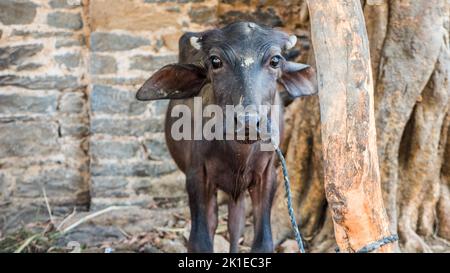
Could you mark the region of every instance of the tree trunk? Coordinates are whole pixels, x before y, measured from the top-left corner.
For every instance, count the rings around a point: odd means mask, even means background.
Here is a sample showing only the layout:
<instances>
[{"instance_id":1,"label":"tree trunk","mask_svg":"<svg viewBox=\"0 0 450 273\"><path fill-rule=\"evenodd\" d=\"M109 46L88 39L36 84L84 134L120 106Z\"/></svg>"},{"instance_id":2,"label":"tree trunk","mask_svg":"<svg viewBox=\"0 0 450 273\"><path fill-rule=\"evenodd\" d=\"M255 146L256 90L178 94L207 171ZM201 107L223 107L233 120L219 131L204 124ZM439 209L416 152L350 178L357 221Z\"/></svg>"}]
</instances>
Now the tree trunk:
<instances>
[{"instance_id":1,"label":"tree trunk","mask_svg":"<svg viewBox=\"0 0 450 273\"><path fill-rule=\"evenodd\" d=\"M438 152L444 118L448 105L449 52L448 43L448 13L448 3L444 1L420 0L422 1L391 1L389 8L389 24L384 41L384 45L379 54L378 76L376 82L376 114L378 137L378 147L385 200L391 220L391 229L394 233L397 229L402 241L402 248L406 251L432 251L422 239L433 235L437 201L440 193L440 173L442 162Z\"/></svg>"},{"instance_id":2,"label":"tree trunk","mask_svg":"<svg viewBox=\"0 0 450 273\"><path fill-rule=\"evenodd\" d=\"M450 251L450 155L448 138L450 121L448 113L449 101L450 56L449 49L449 1L411 0L381 1L364 1L364 13L368 35L375 92L374 99L377 145L383 196L390 222L390 232L400 234L400 249L407 252ZM302 219L300 226L306 239L309 251L317 252L332 251L336 245L332 232L332 222L325 197L319 114L318 98L306 98L294 102L287 109L286 119L289 139L283 145L289 168L298 216ZM280 187L273 220L276 241L280 242L291 233L286 218L286 212ZM323 40L322 44L315 44L318 58L328 58L338 53L332 33L323 32L325 36L315 36ZM326 29L334 28L335 35L347 29L336 24L349 24L357 18L346 20L326 21L318 23ZM322 79L329 73L339 76L342 70L333 65L328 65L329 72L319 67ZM348 2L344 9L351 9L355 4L348 1L330 1L334 5ZM363 31L357 28L346 39L351 45L355 33ZM328 5L329 1L312 1L315 6ZM347 123L347 127L354 126L360 129L362 125L351 119L354 124ZM351 171L343 167L335 166L332 171ZM330 46L330 52L317 48ZM347 104L362 102L347 99ZM339 82L334 80L333 87L339 87ZM358 118L357 112L353 112L352 119ZM356 62L349 61L349 70ZM341 56L343 62L347 60L346 54ZM343 11L332 7L331 12ZM342 152L336 148L334 154ZM351 88L346 94L352 93Z\"/></svg>"}]
</instances>

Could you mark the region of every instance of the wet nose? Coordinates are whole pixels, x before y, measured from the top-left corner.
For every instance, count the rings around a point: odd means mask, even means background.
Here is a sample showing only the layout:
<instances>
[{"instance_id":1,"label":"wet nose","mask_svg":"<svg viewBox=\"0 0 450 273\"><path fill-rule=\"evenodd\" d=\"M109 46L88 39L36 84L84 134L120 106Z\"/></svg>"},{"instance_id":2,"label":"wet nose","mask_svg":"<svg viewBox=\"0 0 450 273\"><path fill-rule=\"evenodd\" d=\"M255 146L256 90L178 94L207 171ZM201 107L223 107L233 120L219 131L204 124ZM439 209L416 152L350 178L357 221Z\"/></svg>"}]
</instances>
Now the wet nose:
<instances>
[{"instance_id":1,"label":"wet nose","mask_svg":"<svg viewBox=\"0 0 450 273\"><path fill-rule=\"evenodd\" d=\"M241 114L236 114L235 117L236 131L240 131L244 129L247 130L255 130L255 132L259 132L260 120L259 115L256 113L243 113Z\"/></svg>"},{"instance_id":2,"label":"wet nose","mask_svg":"<svg viewBox=\"0 0 450 273\"><path fill-rule=\"evenodd\" d=\"M259 129L259 118L258 114L254 113L256 114L246 114L245 117L245 128L254 128Z\"/></svg>"}]
</instances>

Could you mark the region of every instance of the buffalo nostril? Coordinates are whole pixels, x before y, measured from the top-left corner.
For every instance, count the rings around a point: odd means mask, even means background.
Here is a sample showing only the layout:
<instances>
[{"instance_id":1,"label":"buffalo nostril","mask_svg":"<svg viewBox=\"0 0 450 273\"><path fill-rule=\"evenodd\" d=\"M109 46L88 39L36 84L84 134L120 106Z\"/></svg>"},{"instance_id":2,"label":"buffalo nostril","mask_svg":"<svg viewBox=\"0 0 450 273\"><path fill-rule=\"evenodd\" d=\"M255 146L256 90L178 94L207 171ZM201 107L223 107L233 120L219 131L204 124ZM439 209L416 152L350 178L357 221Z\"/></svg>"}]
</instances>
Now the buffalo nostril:
<instances>
[{"instance_id":1,"label":"buffalo nostril","mask_svg":"<svg viewBox=\"0 0 450 273\"><path fill-rule=\"evenodd\" d=\"M246 115L245 118L245 127L248 128L259 128L259 119L258 115L253 114L251 115Z\"/></svg>"},{"instance_id":2,"label":"buffalo nostril","mask_svg":"<svg viewBox=\"0 0 450 273\"><path fill-rule=\"evenodd\" d=\"M236 130L239 130L243 128L245 124L245 122L242 118L235 116L234 119L234 125Z\"/></svg>"},{"instance_id":3,"label":"buffalo nostril","mask_svg":"<svg viewBox=\"0 0 450 273\"><path fill-rule=\"evenodd\" d=\"M244 114L239 114L235 115L234 120L235 128L235 132L245 134L243 135L257 136L260 130L259 128L260 124L260 120L258 115L256 114L246 113Z\"/></svg>"}]
</instances>

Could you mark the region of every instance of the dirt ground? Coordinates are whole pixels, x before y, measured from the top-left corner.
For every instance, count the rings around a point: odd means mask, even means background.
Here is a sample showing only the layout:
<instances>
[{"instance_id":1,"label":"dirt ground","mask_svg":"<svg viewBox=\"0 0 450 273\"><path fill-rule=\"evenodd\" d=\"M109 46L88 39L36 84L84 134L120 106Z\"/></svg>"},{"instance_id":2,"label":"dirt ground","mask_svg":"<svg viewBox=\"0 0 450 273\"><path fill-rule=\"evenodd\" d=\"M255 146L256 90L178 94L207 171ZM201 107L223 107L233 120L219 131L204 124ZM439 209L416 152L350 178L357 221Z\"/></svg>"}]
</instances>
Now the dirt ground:
<instances>
[{"instance_id":1,"label":"dirt ground","mask_svg":"<svg viewBox=\"0 0 450 273\"><path fill-rule=\"evenodd\" d=\"M178 253L182 253L187 251L186 245L190 227L190 218L186 196L157 199L147 208L129 206L117 207L108 207L95 213L89 212L74 212L64 215L48 215L48 220L33 222L18 226L0 235L0 252L92 252L96 253L109 252ZM228 252L229 246L227 231L227 209L226 198L221 199L219 209L219 223L214 242L214 252ZM252 231L253 227L250 209L248 209L245 233L240 242L240 252L249 252L253 235ZM296 252L297 247L294 240L287 240L275 248L277 252Z\"/></svg>"}]
</instances>

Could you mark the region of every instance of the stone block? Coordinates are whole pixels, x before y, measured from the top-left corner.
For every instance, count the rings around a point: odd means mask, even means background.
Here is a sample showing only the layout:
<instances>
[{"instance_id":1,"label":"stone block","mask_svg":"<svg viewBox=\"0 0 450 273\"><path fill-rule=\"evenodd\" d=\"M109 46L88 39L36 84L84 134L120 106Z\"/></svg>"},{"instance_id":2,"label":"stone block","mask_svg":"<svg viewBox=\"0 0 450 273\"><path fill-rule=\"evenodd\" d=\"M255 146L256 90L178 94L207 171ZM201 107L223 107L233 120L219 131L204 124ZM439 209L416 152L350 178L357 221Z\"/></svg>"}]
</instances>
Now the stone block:
<instances>
[{"instance_id":1,"label":"stone block","mask_svg":"<svg viewBox=\"0 0 450 273\"><path fill-rule=\"evenodd\" d=\"M214 7L205 6L201 6L199 7L197 6L192 8L189 12L189 16L190 16L192 22L200 24L211 24L215 22L216 22L216 13L217 7L213 6Z\"/></svg>"},{"instance_id":2,"label":"stone block","mask_svg":"<svg viewBox=\"0 0 450 273\"><path fill-rule=\"evenodd\" d=\"M64 137L68 136L80 138L82 137L86 137L89 133L89 128L88 123L84 118L80 117L63 117L60 121L61 125L60 132L61 136Z\"/></svg>"},{"instance_id":3,"label":"stone block","mask_svg":"<svg viewBox=\"0 0 450 273\"><path fill-rule=\"evenodd\" d=\"M5 25L16 25L14 24L20 25L29 24L33 22L35 17L36 17L36 13L37 5L30 1L24 0L20 1L14 0L2 0L0 3L0 22Z\"/></svg>"},{"instance_id":4,"label":"stone block","mask_svg":"<svg viewBox=\"0 0 450 273\"><path fill-rule=\"evenodd\" d=\"M117 63L114 57L112 56L108 56L96 54L92 54L90 58L89 65L90 73L95 74L107 74L116 73L117 71Z\"/></svg>"},{"instance_id":5,"label":"stone block","mask_svg":"<svg viewBox=\"0 0 450 273\"><path fill-rule=\"evenodd\" d=\"M91 181L92 187L91 193L93 198L100 197L114 197L118 198L125 197L129 197L129 193L127 191L126 187L128 184L127 178L119 177L92 177Z\"/></svg>"},{"instance_id":6,"label":"stone block","mask_svg":"<svg viewBox=\"0 0 450 273\"><path fill-rule=\"evenodd\" d=\"M124 90L120 90L109 86L101 85L94 85L91 94L90 98L91 104L91 110L94 112L98 112L116 114L121 113L126 114L137 115L141 114L145 112L147 108L146 104L136 100L135 96L135 92L128 91Z\"/></svg>"},{"instance_id":7,"label":"stone block","mask_svg":"<svg viewBox=\"0 0 450 273\"><path fill-rule=\"evenodd\" d=\"M90 35L91 45L91 50L100 52L111 51L124 51L129 50L143 46L150 45L150 40L140 37L127 34L121 34L101 32L95 32Z\"/></svg>"},{"instance_id":8,"label":"stone block","mask_svg":"<svg viewBox=\"0 0 450 273\"><path fill-rule=\"evenodd\" d=\"M64 29L77 30L81 29L83 26L81 15L78 13L59 12L56 12L48 14L47 19L47 24L53 27L60 28Z\"/></svg>"},{"instance_id":9,"label":"stone block","mask_svg":"<svg viewBox=\"0 0 450 273\"><path fill-rule=\"evenodd\" d=\"M62 167L42 170L36 173L32 172L25 172L16 179L16 189L15 196L20 197L34 197L34 198L42 196L42 189L45 188L47 195L50 199L55 197L67 195L75 195L82 190L87 188L83 179L78 170L71 169Z\"/></svg>"},{"instance_id":10,"label":"stone block","mask_svg":"<svg viewBox=\"0 0 450 273\"><path fill-rule=\"evenodd\" d=\"M38 113L45 114L50 114L55 113L57 106L57 95L33 96L25 96L19 93L0 93L0 114L9 114L13 115L20 114L24 112Z\"/></svg>"},{"instance_id":11,"label":"stone block","mask_svg":"<svg viewBox=\"0 0 450 273\"><path fill-rule=\"evenodd\" d=\"M122 159L131 158L136 156L140 146L138 141L132 142L103 141L99 140L91 140L90 149L90 153L94 158L98 158L113 159L113 158Z\"/></svg>"},{"instance_id":12,"label":"stone block","mask_svg":"<svg viewBox=\"0 0 450 273\"><path fill-rule=\"evenodd\" d=\"M0 70L7 69L11 66L16 65L20 65L29 58L35 55L43 49L43 44L25 44L27 45L9 46L0 48Z\"/></svg>"},{"instance_id":13,"label":"stone block","mask_svg":"<svg viewBox=\"0 0 450 273\"><path fill-rule=\"evenodd\" d=\"M79 85L77 77L68 75L62 76L55 76L51 75L45 76L30 76L6 75L2 75L0 78L0 86L15 86L35 90L47 90L52 89L61 90L71 88L75 88L79 87Z\"/></svg>"},{"instance_id":14,"label":"stone block","mask_svg":"<svg viewBox=\"0 0 450 273\"><path fill-rule=\"evenodd\" d=\"M54 57L56 62L65 66L69 68L75 68L79 66L80 64L81 58L82 58L80 53L68 53L61 55L57 55Z\"/></svg>"},{"instance_id":15,"label":"stone block","mask_svg":"<svg viewBox=\"0 0 450 273\"><path fill-rule=\"evenodd\" d=\"M137 177L157 177L174 172L178 168L173 164L168 164L168 162L143 161L141 162L108 163L103 163L93 162L91 165L91 176L114 176Z\"/></svg>"},{"instance_id":16,"label":"stone block","mask_svg":"<svg viewBox=\"0 0 450 273\"><path fill-rule=\"evenodd\" d=\"M73 38L69 38L57 39L55 43L55 48L71 47L78 46L84 46L85 44L85 40L83 36L81 34L80 36Z\"/></svg>"},{"instance_id":17,"label":"stone block","mask_svg":"<svg viewBox=\"0 0 450 273\"><path fill-rule=\"evenodd\" d=\"M177 55L156 56L148 55L136 55L131 58L130 70L131 69L135 69L147 71L154 71L159 69L167 64L176 63L178 62L178 58Z\"/></svg>"},{"instance_id":18,"label":"stone block","mask_svg":"<svg viewBox=\"0 0 450 273\"><path fill-rule=\"evenodd\" d=\"M120 119L98 118L91 118L91 129L92 133L112 135L113 136L141 136L145 134L143 133L150 132L154 133L157 132L162 132L164 128L164 123L163 119L158 118L144 119Z\"/></svg>"},{"instance_id":19,"label":"stone block","mask_svg":"<svg viewBox=\"0 0 450 273\"><path fill-rule=\"evenodd\" d=\"M50 7L54 9L71 9L76 8L81 6L81 0L50 0L49 3Z\"/></svg>"},{"instance_id":20,"label":"stone block","mask_svg":"<svg viewBox=\"0 0 450 273\"><path fill-rule=\"evenodd\" d=\"M157 159L155 160L166 159L170 159L171 157L169 153L168 149L165 143L165 141L163 137L159 138L155 138L147 139L144 144L148 151L151 159Z\"/></svg>"},{"instance_id":21,"label":"stone block","mask_svg":"<svg viewBox=\"0 0 450 273\"><path fill-rule=\"evenodd\" d=\"M67 92L69 93L64 93L61 97L59 108L60 111L66 113L82 113L84 110L84 106L85 102L84 93L80 92Z\"/></svg>"},{"instance_id":22,"label":"stone block","mask_svg":"<svg viewBox=\"0 0 450 273\"><path fill-rule=\"evenodd\" d=\"M58 127L56 123L48 122L29 122L25 123L19 122L14 122L10 123L0 123L0 158L6 157L27 156L45 156L49 154L58 152L60 148L58 141Z\"/></svg>"}]
</instances>

